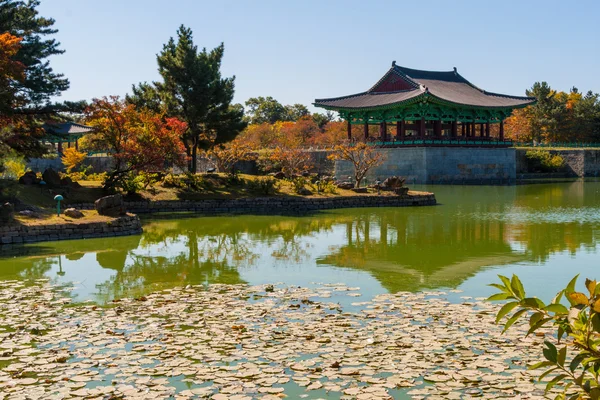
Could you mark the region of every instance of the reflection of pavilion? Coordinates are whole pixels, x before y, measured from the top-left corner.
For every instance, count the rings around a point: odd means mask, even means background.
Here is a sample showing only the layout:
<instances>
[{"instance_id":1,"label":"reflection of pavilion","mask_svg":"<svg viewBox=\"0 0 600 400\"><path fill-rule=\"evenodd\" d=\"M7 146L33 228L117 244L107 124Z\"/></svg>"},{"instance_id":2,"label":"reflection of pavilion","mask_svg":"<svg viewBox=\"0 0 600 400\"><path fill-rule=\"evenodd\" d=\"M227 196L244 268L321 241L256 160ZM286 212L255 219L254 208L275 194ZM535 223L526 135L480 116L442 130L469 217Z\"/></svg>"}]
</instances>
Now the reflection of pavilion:
<instances>
[{"instance_id":1,"label":"reflection of pavilion","mask_svg":"<svg viewBox=\"0 0 600 400\"><path fill-rule=\"evenodd\" d=\"M453 218L441 222L432 230L427 220L420 220L407 214L395 214L395 218L388 218L391 214L381 214L347 223L346 235L349 242L322 259L317 263L368 271L387 289L392 292L447 286L451 287L456 286L485 266L500 265L525 260L525 255L513 252L509 244L504 241L504 223L496 221L461 221Z\"/></svg>"}]
</instances>

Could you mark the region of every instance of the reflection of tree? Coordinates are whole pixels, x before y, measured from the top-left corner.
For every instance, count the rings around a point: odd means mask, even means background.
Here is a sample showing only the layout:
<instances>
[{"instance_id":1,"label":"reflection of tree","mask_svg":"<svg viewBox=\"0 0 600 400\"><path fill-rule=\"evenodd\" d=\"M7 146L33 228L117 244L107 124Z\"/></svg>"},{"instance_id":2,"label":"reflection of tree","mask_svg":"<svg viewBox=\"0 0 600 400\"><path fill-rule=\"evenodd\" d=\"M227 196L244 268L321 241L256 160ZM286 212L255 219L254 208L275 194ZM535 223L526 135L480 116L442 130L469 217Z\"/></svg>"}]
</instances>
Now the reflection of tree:
<instances>
[{"instance_id":1,"label":"reflection of tree","mask_svg":"<svg viewBox=\"0 0 600 400\"><path fill-rule=\"evenodd\" d=\"M510 224L507 236L510 240L523 245L528 255L534 262L546 261L551 254L559 252L567 251L574 255L583 246L589 249L596 249L598 225L598 208L600 204L600 193L596 185L579 180L572 183L556 184L525 185L518 188L518 195L514 203L515 207L507 220Z\"/></svg>"}]
</instances>

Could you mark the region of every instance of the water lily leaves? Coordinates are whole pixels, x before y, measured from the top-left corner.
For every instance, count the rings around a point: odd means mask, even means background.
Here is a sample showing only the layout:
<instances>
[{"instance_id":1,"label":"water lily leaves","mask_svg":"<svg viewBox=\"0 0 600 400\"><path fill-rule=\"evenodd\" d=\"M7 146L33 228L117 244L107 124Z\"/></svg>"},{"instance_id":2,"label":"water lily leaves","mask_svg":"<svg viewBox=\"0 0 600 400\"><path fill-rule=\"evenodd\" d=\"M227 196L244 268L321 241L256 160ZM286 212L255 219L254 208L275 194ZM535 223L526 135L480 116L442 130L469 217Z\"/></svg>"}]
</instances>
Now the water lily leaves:
<instances>
[{"instance_id":1,"label":"water lily leaves","mask_svg":"<svg viewBox=\"0 0 600 400\"><path fill-rule=\"evenodd\" d=\"M0 284L0 317L0 326L24 326L10 337L0 330L0 357L14 361L0 370L0 392L10 391L11 397L50 397L48 393L59 393L63 397L101 398L106 396L152 399L172 396L237 399L262 398L278 399L287 395L287 387L303 387L310 399L317 390L341 394L342 398L389 399L391 389L410 388L411 397L449 398L478 397L479 390L467 395L468 388L480 388L485 397L495 398L543 389L530 381L540 372L524 370L539 356L532 352L542 341L538 336L522 337L529 327L526 320L515 319L513 329L503 336L493 320L500 306L483 302L481 298L464 298L462 303L449 303L441 292L383 294L356 304L349 310L336 303L326 303L326 296L358 294L358 289L339 284L324 285L313 289L273 285L273 291L265 292L266 286L224 285L178 288L146 295L146 300L123 299L106 308L88 304L68 304L60 300L64 293L46 283L30 288ZM16 375L39 380L32 384L20 383ZM519 292L518 284L507 278L510 292ZM37 326L44 327L45 335L35 335L30 331ZM552 304L548 312L565 312ZM289 304L299 304L299 308L289 308ZM562 361L562 348L556 358ZM34 336L36 347L30 346ZM507 316L516 306L505 312Z\"/></svg>"}]
</instances>

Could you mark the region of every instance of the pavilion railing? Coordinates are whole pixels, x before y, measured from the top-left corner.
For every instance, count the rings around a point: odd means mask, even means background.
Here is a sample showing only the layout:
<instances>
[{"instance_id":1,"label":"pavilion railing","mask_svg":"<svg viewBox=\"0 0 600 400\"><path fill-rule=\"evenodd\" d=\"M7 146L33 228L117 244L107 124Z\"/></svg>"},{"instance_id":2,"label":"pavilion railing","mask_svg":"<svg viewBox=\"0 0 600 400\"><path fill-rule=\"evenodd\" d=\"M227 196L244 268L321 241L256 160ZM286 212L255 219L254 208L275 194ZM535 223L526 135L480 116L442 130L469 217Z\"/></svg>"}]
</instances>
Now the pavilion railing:
<instances>
[{"instance_id":1,"label":"pavilion railing","mask_svg":"<svg viewBox=\"0 0 600 400\"><path fill-rule=\"evenodd\" d=\"M516 147L544 148L596 148L600 149L600 143L590 143L568 142L546 143L538 143L534 144L529 142L527 143L521 143L517 142L513 144Z\"/></svg>"},{"instance_id":2,"label":"pavilion railing","mask_svg":"<svg viewBox=\"0 0 600 400\"><path fill-rule=\"evenodd\" d=\"M370 146L385 147L416 146L474 146L497 147L508 147L513 146L513 142L510 140L501 140L487 139L483 140L447 139L414 139L408 140L381 141L375 141L367 142Z\"/></svg>"}]
</instances>

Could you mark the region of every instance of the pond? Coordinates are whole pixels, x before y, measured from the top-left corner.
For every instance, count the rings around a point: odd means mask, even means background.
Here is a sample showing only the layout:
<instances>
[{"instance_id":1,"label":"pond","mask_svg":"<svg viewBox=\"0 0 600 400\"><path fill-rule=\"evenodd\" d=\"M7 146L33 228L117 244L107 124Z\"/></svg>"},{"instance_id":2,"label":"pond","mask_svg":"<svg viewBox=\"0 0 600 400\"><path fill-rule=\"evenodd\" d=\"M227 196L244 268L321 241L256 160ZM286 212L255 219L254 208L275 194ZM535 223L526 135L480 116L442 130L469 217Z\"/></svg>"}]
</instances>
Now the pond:
<instances>
[{"instance_id":1,"label":"pond","mask_svg":"<svg viewBox=\"0 0 600 400\"><path fill-rule=\"evenodd\" d=\"M496 274L518 274L531 293L547 299L555 294L567 280L579 272L584 277L597 278L598 254L597 244L600 231L600 181L572 181L574 182L511 186L422 186L414 188L435 192L439 205L434 207L331 210L300 217L268 216L194 217L186 214L175 219L148 218L144 220L144 234L137 236L32 244L0 255L0 280L48 278L54 283L75 283L72 295L76 301L90 300L103 303L116 298L138 296L161 289L191 284L234 283L260 284L273 283L310 287L320 284L340 283L361 288L362 297L370 298L377 294L438 289L458 289L464 292L461 296L487 296L491 289L485 285L496 280Z\"/></svg>"},{"instance_id":2,"label":"pond","mask_svg":"<svg viewBox=\"0 0 600 400\"><path fill-rule=\"evenodd\" d=\"M282 393L291 398L367 399L509 397L542 398L545 384L535 381L541 371L528 371L525 367L539 360L545 333L526 337L527 321L519 321L505 335L493 319L500 306L483 301L498 274L518 274L531 294L548 300L575 274L597 279L598 253L597 244L600 231L600 181L573 182L501 187L465 186L425 186L417 188L437 193L438 207L332 210L299 217L271 216L199 217L185 215L144 219L144 234L136 236L32 244L0 253L0 392L24 398L75 396L101 398L165 398L176 394L181 398L247 399L278 399Z\"/></svg>"}]
</instances>

